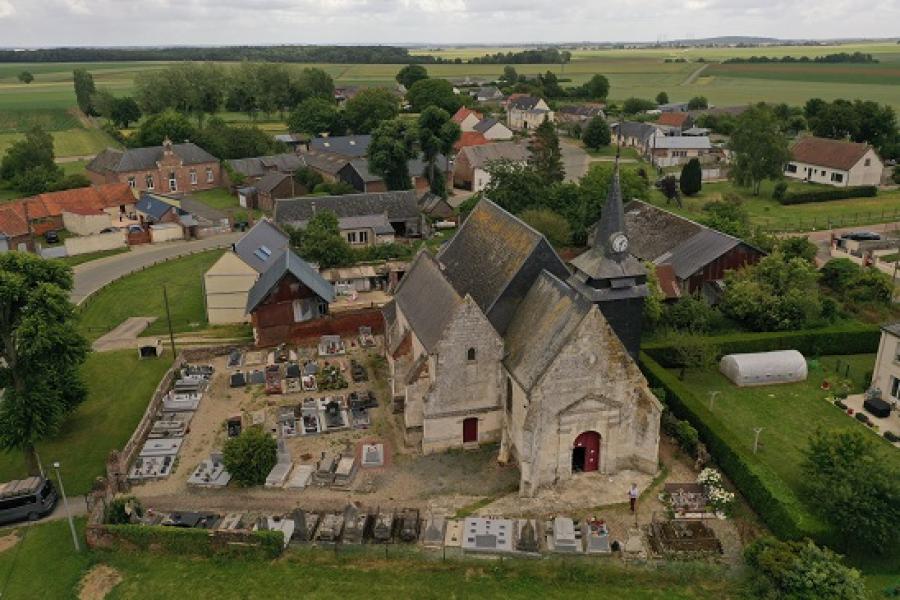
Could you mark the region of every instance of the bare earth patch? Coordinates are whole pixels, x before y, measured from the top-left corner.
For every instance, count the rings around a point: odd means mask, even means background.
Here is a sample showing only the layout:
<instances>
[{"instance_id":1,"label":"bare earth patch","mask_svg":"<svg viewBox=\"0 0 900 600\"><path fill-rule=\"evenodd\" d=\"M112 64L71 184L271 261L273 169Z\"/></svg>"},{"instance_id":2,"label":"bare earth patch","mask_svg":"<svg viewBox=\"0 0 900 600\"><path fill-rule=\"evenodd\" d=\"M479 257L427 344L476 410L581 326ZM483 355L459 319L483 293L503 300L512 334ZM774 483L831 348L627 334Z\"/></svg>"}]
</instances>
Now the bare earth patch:
<instances>
[{"instance_id":1,"label":"bare earth patch","mask_svg":"<svg viewBox=\"0 0 900 600\"><path fill-rule=\"evenodd\" d=\"M82 578L78 600L103 600L123 579L121 574L115 569L105 564L99 564L94 567Z\"/></svg>"},{"instance_id":2,"label":"bare earth patch","mask_svg":"<svg viewBox=\"0 0 900 600\"><path fill-rule=\"evenodd\" d=\"M15 531L4 536L0 537L0 554L12 548L21 541L20 536Z\"/></svg>"}]
</instances>

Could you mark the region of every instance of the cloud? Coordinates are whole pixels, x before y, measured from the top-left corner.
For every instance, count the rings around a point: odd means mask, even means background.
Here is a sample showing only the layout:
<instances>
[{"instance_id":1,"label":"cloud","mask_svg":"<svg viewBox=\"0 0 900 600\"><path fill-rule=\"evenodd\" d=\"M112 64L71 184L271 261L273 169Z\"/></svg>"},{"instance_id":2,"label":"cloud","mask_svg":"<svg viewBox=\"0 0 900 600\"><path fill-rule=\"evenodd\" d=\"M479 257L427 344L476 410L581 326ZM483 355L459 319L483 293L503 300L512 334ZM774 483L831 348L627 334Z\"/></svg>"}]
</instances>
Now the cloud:
<instances>
[{"instance_id":1,"label":"cloud","mask_svg":"<svg viewBox=\"0 0 900 600\"><path fill-rule=\"evenodd\" d=\"M15 7L12 5L11 0L0 0L0 18L4 18L13 15L16 11Z\"/></svg>"}]
</instances>

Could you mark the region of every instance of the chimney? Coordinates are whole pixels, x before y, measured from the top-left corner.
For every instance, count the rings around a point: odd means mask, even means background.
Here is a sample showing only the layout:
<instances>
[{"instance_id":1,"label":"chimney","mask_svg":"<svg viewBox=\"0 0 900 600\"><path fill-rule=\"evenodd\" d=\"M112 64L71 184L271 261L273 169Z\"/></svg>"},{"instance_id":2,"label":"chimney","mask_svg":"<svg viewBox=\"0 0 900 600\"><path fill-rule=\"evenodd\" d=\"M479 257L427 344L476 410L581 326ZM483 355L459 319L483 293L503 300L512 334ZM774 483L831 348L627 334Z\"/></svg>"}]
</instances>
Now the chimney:
<instances>
[{"instance_id":1,"label":"chimney","mask_svg":"<svg viewBox=\"0 0 900 600\"><path fill-rule=\"evenodd\" d=\"M173 154L172 145L172 141L167 137L163 141L163 154L166 156Z\"/></svg>"}]
</instances>

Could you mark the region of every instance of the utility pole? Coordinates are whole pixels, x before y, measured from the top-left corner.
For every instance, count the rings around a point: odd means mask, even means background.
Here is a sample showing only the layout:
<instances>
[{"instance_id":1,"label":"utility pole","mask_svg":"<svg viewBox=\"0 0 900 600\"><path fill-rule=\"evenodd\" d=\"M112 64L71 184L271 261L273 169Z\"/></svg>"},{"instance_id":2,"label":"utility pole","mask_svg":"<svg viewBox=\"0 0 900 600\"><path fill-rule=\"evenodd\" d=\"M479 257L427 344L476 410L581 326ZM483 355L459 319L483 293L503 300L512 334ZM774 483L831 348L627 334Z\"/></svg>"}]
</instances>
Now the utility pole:
<instances>
[{"instance_id":1,"label":"utility pole","mask_svg":"<svg viewBox=\"0 0 900 600\"><path fill-rule=\"evenodd\" d=\"M69 525L73 540L74 547L76 552L80 552L80 547L74 523L61 477L60 470L60 462L53 462L53 466L56 472L58 482L68 520Z\"/></svg>"},{"instance_id":2,"label":"utility pole","mask_svg":"<svg viewBox=\"0 0 900 600\"><path fill-rule=\"evenodd\" d=\"M176 356L176 349L173 331L169 304L168 299L166 286L163 284L163 292L168 328L169 334L172 353L173 359L174 360Z\"/></svg>"},{"instance_id":3,"label":"utility pole","mask_svg":"<svg viewBox=\"0 0 900 600\"><path fill-rule=\"evenodd\" d=\"M765 428L759 427L755 428L754 427L755 436L753 449L753 453L756 454L758 450L758 446L760 434L764 429Z\"/></svg>"}]
</instances>

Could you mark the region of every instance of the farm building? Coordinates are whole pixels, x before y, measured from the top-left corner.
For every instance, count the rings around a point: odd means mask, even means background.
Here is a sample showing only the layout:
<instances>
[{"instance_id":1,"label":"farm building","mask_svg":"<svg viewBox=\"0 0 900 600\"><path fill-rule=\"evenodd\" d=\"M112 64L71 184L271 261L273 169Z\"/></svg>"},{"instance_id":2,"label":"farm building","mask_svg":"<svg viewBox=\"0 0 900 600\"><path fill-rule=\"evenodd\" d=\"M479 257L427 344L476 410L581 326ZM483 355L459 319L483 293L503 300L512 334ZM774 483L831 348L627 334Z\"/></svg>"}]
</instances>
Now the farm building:
<instances>
[{"instance_id":1,"label":"farm building","mask_svg":"<svg viewBox=\"0 0 900 600\"><path fill-rule=\"evenodd\" d=\"M734 354L727 355L722 358L719 366L720 372L736 385L740 387L789 383L805 381L807 377L807 362L801 353L795 350L770 351L769 352Z\"/></svg>"}]
</instances>

